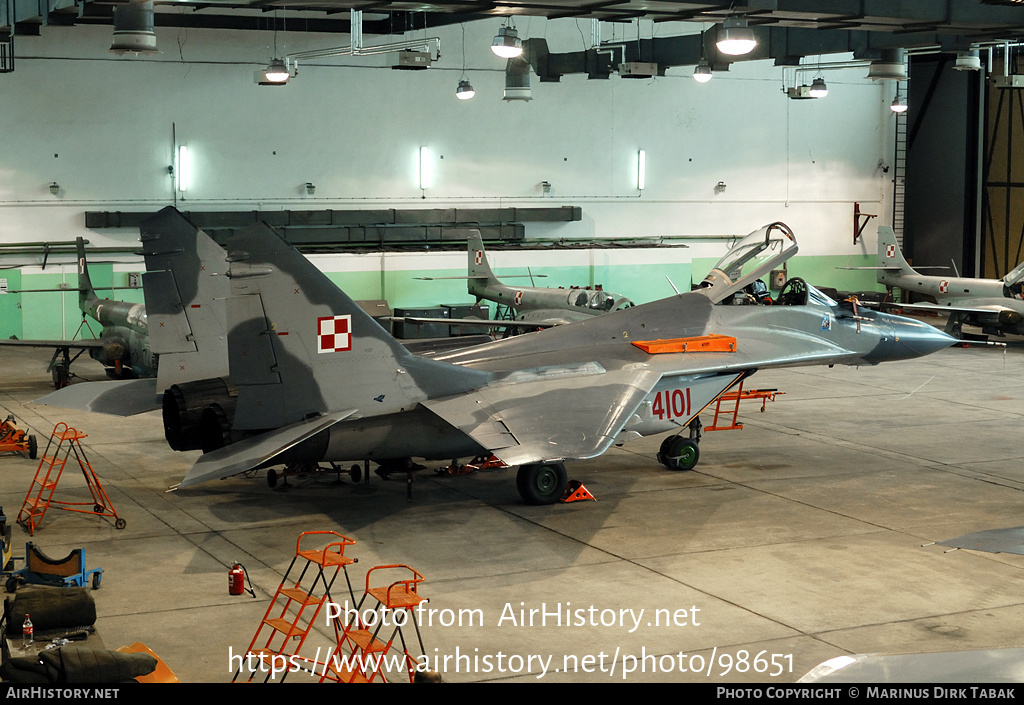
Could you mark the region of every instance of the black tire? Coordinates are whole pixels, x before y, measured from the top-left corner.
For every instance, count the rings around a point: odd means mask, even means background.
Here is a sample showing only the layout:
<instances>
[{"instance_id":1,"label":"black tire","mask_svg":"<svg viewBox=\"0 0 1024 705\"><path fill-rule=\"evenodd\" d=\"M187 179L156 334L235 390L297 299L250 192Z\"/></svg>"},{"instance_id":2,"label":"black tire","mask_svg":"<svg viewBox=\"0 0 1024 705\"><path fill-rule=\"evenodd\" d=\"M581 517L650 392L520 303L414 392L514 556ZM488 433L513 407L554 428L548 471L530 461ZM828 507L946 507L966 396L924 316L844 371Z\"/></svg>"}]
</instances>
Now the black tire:
<instances>
[{"instance_id":1,"label":"black tire","mask_svg":"<svg viewBox=\"0 0 1024 705\"><path fill-rule=\"evenodd\" d=\"M350 478L353 483L358 483L362 478L362 468L357 464L353 464L349 470L349 474Z\"/></svg>"},{"instance_id":2,"label":"black tire","mask_svg":"<svg viewBox=\"0 0 1024 705\"><path fill-rule=\"evenodd\" d=\"M692 470L699 461L699 445L690 439L679 436L674 436L665 440L658 455L658 460L667 468L671 470L684 471Z\"/></svg>"},{"instance_id":3,"label":"black tire","mask_svg":"<svg viewBox=\"0 0 1024 705\"><path fill-rule=\"evenodd\" d=\"M28 437L28 455L29 459L36 459L37 455L38 447L36 438L33 434Z\"/></svg>"},{"instance_id":4,"label":"black tire","mask_svg":"<svg viewBox=\"0 0 1024 705\"><path fill-rule=\"evenodd\" d=\"M532 464L521 466L517 474L517 488L522 498L527 504L536 505L553 504L561 498L568 483L567 474L564 464L560 463L547 463L543 464Z\"/></svg>"},{"instance_id":5,"label":"black tire","mask_svg":"<svg viewBox=\"0 0 1024 705\"><path fill-rule=\"evenodd\" d=\"M101 580L101 573L97 572L93 573L91 581L91 586L93 590L97 590L100 588Z\"/></svg>"},{"instance_id":6,"label":"black tire","mask_svg":"<svg viewBox=\"0 0 1024 705\"><path fill-rule=\"evenodd\" d=\"M121 530L126 527L126 520L122 518L118 518L115 522L115 529Z\"/></svg>"},{"instance_id":7,"label":"black tire","mask_svg":"<svg viewBox=\"0 0 1024 705\"><path fill-rule=\"evenodd\" d=\"M5 584L5 588L8 593L15 593L17 589L19 580L13 576L8 578Z\"/></svg>"},{"instance_id":8,"label":"black tire","mask_svg":"<svg viewBox=\"0 0 1024 705\"><path fill-rule=\"evenodd\" d=\"M51 372L52 381L54 386L57 390L65 388L69 385L70 375L68 367L65 364L61 363L54 366Z\"/></svg>"},{"instance_id":9,"label":"black tire","mask_svg":"<svg viewBox=\"0 0 1024 705\"><path fill-rule=\"evenodd\" d=\"M273 489L277 486L278 480L278 475L277 471L272 468L267 471L266 479L269 487Z\"/></svg>"}]
</instances>

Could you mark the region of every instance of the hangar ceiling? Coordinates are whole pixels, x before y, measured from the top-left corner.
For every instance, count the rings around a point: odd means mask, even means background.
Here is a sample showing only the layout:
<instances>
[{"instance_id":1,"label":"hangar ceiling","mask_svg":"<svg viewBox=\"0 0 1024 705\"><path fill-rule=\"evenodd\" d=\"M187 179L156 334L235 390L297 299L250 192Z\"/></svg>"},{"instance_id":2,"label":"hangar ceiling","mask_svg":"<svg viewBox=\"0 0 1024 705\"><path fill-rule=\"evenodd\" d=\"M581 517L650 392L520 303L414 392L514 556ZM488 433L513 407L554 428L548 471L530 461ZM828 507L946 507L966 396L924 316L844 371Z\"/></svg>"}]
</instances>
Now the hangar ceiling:
<instances>
[{"instance_id":1,"label":"hangar ceiling","mask_svg":"<svg viewBox=\"0 0 1024 705\"><path fill-rule=\"evenodd\" d=\"M639 18L660 22L677 21L716 24L731 16L747 18L751 27L872 33L903 36L913 43L916 37L941 36L946 44L999 41L1024 36L1024 0L725 0L698 2L670 0L173 0L164 2L156 0L156 25L264 30L279 16L303 17L303 26L318 32L349 32L349 9L362 10L366 15L362 24L366 34L389 34L498 16L542 16L550 19L571 18L624 22ZM15 34L38 34L46 24L74 25L112 23L114 8L129 2L113 0L0 0L0 29Z\"/></svg>"}]
</instances>

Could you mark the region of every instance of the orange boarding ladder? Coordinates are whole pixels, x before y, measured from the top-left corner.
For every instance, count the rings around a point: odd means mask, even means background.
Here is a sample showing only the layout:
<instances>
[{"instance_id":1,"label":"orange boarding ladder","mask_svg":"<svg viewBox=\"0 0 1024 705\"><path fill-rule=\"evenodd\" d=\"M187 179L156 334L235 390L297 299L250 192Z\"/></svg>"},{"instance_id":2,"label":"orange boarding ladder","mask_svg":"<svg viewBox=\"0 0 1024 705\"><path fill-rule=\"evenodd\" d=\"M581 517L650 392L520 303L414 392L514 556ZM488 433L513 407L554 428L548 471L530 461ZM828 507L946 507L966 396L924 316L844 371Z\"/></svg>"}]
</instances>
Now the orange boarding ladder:
<instances>
[{"instance_id":1,"label":"orange boarding ladder","mask_svg":"<svg viewBox=\"0 0 1024 705\"><path fill-rule=\"evenodd\" d=\"M767 402L775 400L776 395L785 393L774 389L763 390L759 389L744 391L742 379L735 391L727 391L720 394L716 401L714 419L711 426L704 426L703 431L736 430L741 430L744 426L738 422L738 413L741 400L750 399L761 399L761 412L765 411ZM734 402L733 409L722 409L723 402ZM722 416L725 425L719 425L720 416ZM733 420L729 425L727 418L731 414Z\"/></svg>"},{"instance_id":2,"label":"orange boarding ladder","mask_svg":"<svg viewBox=\"0 0 1024 705\"><path fill-rule=\"evenodd\" d=\"M388 652L398 648L395 644L396 636L400 640L402 663L410 682L414 680L416 669L416 658L410 653L402 628L411 623L415 631L421 655L425 652L414 608L429 600L418 593L418 586L425 578L419 572L405 564L393 564L373 567L367 572L364 593L356 610L361 616L363 604L369 596L376 601L376 627L372 632L358 617L344 629L345 640L339 643L336 653L340 653L346 642L351 646L353 656L360 656L369 668L356 674L359 679L373 680L379 675L383 681L387 680L384 670L385 658ZM376 571L387 571L393 582L379 587L370 587L371 577ZM394 627L386 641L379 635L385 626Z\"/></svg>"},{"instance_id":3,"label":"orange boarding ladder","mask_svg":"<svg viewBox=\"0 0 1024 705\"><path fill-rule=\"evenodd\" d=\"M115 521L115 528L122 529L126 526L126 521L118 516L86 456L80 440L88 436L61 422L54 427L17 519L32 535L41 522L48 508L53 505L60 509L82 513L113 517ZM68 461L73 456L81 470L91 495L92 502L81 502L59 501L52 498ZM91 509L78 508L87 506Z\"/></svg>"},{"instance_id":4,"label":"orange boarding ladder","mask_svg":"<svg viewBox=\"0 0 1024 705\"><path fill-rule=\"evenodd\" d=\"M355 544L355 540L332 531L313 531L300 534L296 546L296 552L246 652L246 658L233 676L232 682L252 682L259 671L267 674L263 682L268 682L273 675L275 667L282 672L279 682L283 682L289 670L298 663L314 675L328 667L323 663L299 654L324 604L332 601L330 591L340 570L344 570L352 605L354 596L346 568L359 560L344 555L345 548ZM303 548L303 538L324 535L338 539L321 548ZM293 585L288 577L301 559L303 567ZM252 655L258 662L247 675L242 672ZM343 639L343 635L335 619L335 644ZM315 571L310 580L306 581L310 568L315 566Z\"/></svg>"}]
</instances>

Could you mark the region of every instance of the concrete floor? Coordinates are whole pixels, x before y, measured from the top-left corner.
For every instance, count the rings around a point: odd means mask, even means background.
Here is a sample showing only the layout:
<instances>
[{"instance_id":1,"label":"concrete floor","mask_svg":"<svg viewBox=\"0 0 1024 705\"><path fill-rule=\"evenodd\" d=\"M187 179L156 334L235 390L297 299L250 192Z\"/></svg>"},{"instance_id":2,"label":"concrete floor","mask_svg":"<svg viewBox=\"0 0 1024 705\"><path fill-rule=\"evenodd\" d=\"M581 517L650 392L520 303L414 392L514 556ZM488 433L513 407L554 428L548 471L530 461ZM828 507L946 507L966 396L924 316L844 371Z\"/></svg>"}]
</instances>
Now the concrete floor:
<instances>
[{"instance_id":1,"label":"concrete floor","mask_svg":"<svg viewBox=\"0 0 1024 705\"><path fill-rule=\"evenodd\" d=\"M667 472L654 459L662 437L649 438L569 466L570 477L582 481L598 500L531 508L519 502L512 469L448 478L421 471L409 503L404 481L334 484L333 476L271 490L263 477L239 477L169 494L197 455L167 449L158 413L122 420L30 403L50 390L45 351L0 350L0 413L11 413L44 441L60 420L88 434L86 450L126 528L117 531L109 519L51 509L32 539L52 557L84 545L89 566L104 568L102 588L95 592L100 634L107 648L142 640L185 682L229 682L229 655L246 649L305 531L332 530L355 539L351 577L359 587L369 566L404 562L426 576L421 590L439 620L473 608L484 623L423 625L423 641L430 659L466 655L441 667L446 681L573 681L793 682L827 658L853 653L963 650L1024 645L1023 556L948 549L933 544L968 532L1024 525L1024 346L950 349L924 359L859 369L814 367L759 372L747 386L785 391L763 413L750 401L740 411L745 430L708 433L701 445L701 460L695 472ZM10 521L16 516L39 462L12 455L0 458L0 501ZM579 611L586 624L519 623L520 608ZM228 595L226 570L236 560L246 567L257 597ZM85 492L80 473L62 479L57 498L81 498ZM321 621L302 653L331 645L331 630ZM83 377L103 377L90 361L75 363ZM15 526L16 555L29 535ZM638 628L625 612L629 610L644 610ZM565 658L578 658L576 672L565 672ZM677 623L656 625L670 613Z\"/></svg>"}]
</instances>

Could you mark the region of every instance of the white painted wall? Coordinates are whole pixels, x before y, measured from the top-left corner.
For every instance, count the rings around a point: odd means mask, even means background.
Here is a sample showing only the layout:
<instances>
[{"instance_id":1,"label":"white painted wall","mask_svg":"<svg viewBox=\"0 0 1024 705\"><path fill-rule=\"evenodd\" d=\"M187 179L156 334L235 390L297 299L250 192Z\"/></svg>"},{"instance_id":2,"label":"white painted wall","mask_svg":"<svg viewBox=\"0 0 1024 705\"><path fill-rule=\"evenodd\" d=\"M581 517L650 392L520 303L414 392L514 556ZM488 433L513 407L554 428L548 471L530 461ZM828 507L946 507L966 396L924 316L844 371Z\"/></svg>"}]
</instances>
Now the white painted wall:
<instances>
[{"instance_id":1,"label":"white painted wall","mask_svg":"<svg viewBox=\"0 0 1024 705\"><path fill-rule=\"evenodd\" d=\"M772 220L786 221L797 233L803 255L873 254L875 224L888 222L890 179L877 165L891 162L891 86L865 80L863 69L827 72L830 94L823 100L793 101L782 96L783 70L764 61L740 63L702 86L691 79L692 67L675 68L662 78L590 80L580 74L545 84L532 75L532 102L502 102L504 64L487 49L501 19L465 24L465 71L478 93L470 102L454 98L463 63L462 28L458 25L425 32L442 38L442 59L426 72L392 71L381 56L326 59L305 64L286 88L256 87L252 73L270 61L273 33L161 29L157 17L159 56L122 59L109 54L111 27L43 27L41 36L16 38L16 71L0 76L0 116L4 145L0 162L0 242L66 240L85 234L96 245L133 242L138 234L127 231L86 232L85 210L155 210L172 202L172 128L195 156L195 182L178 204L183 210L223 209L535 206L582 205L582 223L527 225L527 237L594 237L745 234ZM552 52L577 51L589 40L589 21L520 18L520 36L546 36ZM347 44L348 36L277 33L279 54ZM421 192L415 178L417 150L425 144L436 156L434 186ZM860 245L852 244L853 201L879 216ZM641 36L693 33L699 25L640 23ZM641 195L635 185L635 156L642 147L647 153L647 187ZM721 244L694 244L693 257L718 257ZM385 43L395 38L366 35L364 44ZM315 198L304 195L305 182L317 184ZM541 181L552 183L551 196L542 196ZM636 37L636 26L613 31ZM61 186L56 197L47 188L54 180Z\"/></svg>"}]
</instances>

